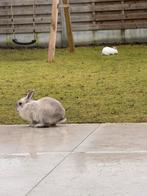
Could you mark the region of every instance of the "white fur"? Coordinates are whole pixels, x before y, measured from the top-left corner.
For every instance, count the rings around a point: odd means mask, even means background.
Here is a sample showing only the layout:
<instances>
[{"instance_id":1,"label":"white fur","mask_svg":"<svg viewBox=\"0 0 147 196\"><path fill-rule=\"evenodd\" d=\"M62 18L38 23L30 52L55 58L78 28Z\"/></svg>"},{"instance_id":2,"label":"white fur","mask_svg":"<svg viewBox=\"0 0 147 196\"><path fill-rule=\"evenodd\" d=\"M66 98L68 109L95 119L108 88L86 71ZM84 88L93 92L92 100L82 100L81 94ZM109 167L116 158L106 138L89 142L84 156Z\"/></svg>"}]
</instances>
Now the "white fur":
<instances>
[{"instance_id":1,"label":"white fur","mask_svg":"<svg viewBox=\"0 0 147 196\"><path fill-rule=\"evenodd\" d=\"M102 54L105 55L113 55L118 53L118 50L114 47L104 47L102 50Z\"/></svg>"},{"instance_id":2,"label":"white fur","mask_svg":"<svg viewBox=\"0 0 147 196\"><path fill-rule=\"evenodd\" d=\"M33 100L32 98L33 92L31 93L32 92L28 93L26 97L21 98L17 103L17 110L22 119L23 119L30 122L32 126L39 127L46 127L50 126L55 125L58 123L65 121L65 110L59 101L50 97L45 97L38 100ZM21 106L20 104L21 102Z\"/></svg>"}]
</instances>

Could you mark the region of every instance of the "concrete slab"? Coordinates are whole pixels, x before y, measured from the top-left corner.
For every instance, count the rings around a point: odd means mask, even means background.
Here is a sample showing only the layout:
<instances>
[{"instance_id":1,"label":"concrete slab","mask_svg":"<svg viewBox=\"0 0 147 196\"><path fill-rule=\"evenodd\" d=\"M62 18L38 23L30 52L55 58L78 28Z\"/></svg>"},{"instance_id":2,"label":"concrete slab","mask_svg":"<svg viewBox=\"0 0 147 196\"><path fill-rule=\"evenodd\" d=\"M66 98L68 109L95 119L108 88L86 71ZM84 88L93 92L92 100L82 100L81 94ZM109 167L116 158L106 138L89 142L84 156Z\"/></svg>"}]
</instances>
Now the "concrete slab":
<instances>
[{"instance_id":1,"label":"concrete slab","mask_svg":"<svg viewBox=\"0 0 147 196\"><path fill-rule=\"evenodd\" d=\"M46 154L39 154L34 157L25 154L9 155L0 156L0 196L23 196L36 184L61 161L63 160L63 158L68 154L66 153L50 153Z\"/></svg>"},{"instance_id":2,"label":"concrete slab","mask_svg":"<svg viewBox=\"0 0 147 196\"><path fill-rule=\"evenodd\" d=\"M94 124L92 125L64 125L57 127L53 128L39 129L32 128L25 125L5 126L6 125L0 126L0 189L0 196L20 196L25 195L28 191L53 170L58 166L72 150L76 147L90 134L100 125Z\"/></svg>"},{"instance_id":3,"label":"concrete slab","mask_svg":"<svg viewBox=\"0 0 147 196\"><path fill-rule=\"evenodd\" d=\"M127 196L146 196L147 194L147 138L147 123L143 123L139 124L86 124L62 125L56 128L38 129L32 128L25 126L0 126L0 196L22 196L26 195L37 196L46 196L50 195L57 196Z\"/></svg>"},{"instance_id":4,"label":"concrete slab","mask_svg":"<svg viewBox=\"0 0 147 196\"><path fill-rule=\"evenodd\" d=\"M76 151L81 152L97 152L101 153L114 152L123 152L127 153L138 152L147 152L147 123L133 124L111 124L107 123L109 124L102 124L99 129L96 130L92 135L88 137L88 139L81 144L76 150Z\"/></svg>"},{"instance_id":5,"label":"concrete slab","mask_svg":"<svg viewBox=\"0 0 147 196\"><path fill-rule=\"evenodd\" d=\"M96 124L86 124L76 125L71 124L73 125L61 125L57 127L40 129L42 128L32 128L25 125L7 126L0 126L0 154L18 154L22 153L33 154L40 152L67 152L71 151L89 134L96 129L100 125Z\"/></svg>"},{"instance_id":6,"label":"concrete slab","mask_svg":"<svg viewBox=\"0 0 147 196\"><path fill-rule=\"evenodd\" d=\"M147 196L147 154L110 154L88 153L74 153L69 157L50 175L36 187L34 190L27 195L31 196L65 196Z\"/></svg>"}]
</instances>

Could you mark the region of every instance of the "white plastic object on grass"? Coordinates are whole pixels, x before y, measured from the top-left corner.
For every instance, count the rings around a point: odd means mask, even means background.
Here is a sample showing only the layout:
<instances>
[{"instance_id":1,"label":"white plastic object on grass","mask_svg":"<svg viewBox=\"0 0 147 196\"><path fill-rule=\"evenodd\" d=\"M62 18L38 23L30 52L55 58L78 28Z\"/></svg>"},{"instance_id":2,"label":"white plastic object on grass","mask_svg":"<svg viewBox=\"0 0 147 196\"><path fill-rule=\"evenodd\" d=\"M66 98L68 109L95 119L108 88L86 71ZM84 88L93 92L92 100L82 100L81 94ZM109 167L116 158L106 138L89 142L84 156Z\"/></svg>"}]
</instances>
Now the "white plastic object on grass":
<instances>
[{"instance_id":1,"label":"white plastic object on grass","mask_svg":"<svg viewBox=\"0 0 147 196\"><path fill-rule=\"evenodd\" d=\"M111 55L118 54L118 51L116 47L104 47L102 50L102 55Z\"/></svg>"}]
</instances>

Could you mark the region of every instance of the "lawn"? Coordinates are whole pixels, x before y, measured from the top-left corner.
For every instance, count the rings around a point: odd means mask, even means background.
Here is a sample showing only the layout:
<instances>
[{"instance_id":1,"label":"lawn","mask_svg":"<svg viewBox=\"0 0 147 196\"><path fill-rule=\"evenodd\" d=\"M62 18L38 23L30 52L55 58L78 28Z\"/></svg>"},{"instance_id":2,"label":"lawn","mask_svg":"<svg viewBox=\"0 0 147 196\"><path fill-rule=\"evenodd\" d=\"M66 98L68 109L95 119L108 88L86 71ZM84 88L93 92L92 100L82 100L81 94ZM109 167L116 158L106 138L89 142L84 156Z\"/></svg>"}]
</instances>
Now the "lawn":
<instances>
[{"instance_id":1,"label":"lawn","mask_svg":"<svg viewBox=\"0 0 147 196\"><path fill-rule=\"evenodd\" d=\"M57 49L56 54L56 59L54 63L48 65L47 58L47 49L31 49L11 50L1 49L0 52L0 124L16 124L24 123L18 115L15 109L15 102L26 93L28 89L35 89L35 99L45 96L50 96L55 98L62 102L67 111L66 112L68 123L91 123L114 122L142 122L147 121L147 46L141 45L118 45L119 54L114 56L101 56L101 47L90 47L76 48L76 52L70 55L66 49Z\"/></svg>"}]
</instances>

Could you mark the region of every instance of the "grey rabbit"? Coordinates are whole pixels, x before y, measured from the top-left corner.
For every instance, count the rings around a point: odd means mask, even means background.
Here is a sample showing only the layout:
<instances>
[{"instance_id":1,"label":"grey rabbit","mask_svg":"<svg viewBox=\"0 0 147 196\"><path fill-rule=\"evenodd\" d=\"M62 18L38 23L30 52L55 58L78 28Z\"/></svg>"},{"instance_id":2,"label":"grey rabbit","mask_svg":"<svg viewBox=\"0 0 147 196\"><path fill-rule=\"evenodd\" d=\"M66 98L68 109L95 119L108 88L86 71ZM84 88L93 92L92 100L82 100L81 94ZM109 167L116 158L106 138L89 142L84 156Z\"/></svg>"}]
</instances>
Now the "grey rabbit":
<instances>
[{"instance_id":1,"label":"grey rabbit","mask_svg":"<svg viewBox=\"0 0 147 196\"><path fill-rule=\"evenodd\" d=\"M44 97L38 100L34 100L32 99L33 95L33 91L29 91L26 96L22 98L17 102L16 107L17 110L22 119L23 119L30 122L32 127L47 127L54 126L58 123L62 123L66 121L65 114L65 110L61 103L57 100L53 98L49 97Z\"/></svg>"}]
</instances>

